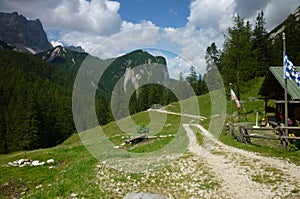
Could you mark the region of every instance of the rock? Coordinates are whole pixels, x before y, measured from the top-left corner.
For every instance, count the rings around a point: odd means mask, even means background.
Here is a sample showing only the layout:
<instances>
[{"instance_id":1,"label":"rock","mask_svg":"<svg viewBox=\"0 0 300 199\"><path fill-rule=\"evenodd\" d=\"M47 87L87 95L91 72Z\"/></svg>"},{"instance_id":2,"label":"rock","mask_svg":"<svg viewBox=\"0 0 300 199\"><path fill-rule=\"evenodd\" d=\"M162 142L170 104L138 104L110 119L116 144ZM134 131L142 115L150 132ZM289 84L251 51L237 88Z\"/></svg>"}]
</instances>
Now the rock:
<instances>
[{"instance_id":1,"label":"rock","mask_svg":"<svg viewBox=\"0 0 300 199\"><path fill-rule=\"evenodd\" d=\"M18 159L18 164L21 165L26 161L24 159L20 159L19 161Z\"/></svg>"},{"instance_id":2,"label":"rock","mask_svg":"<svg viewBox=\"0 0 300 199\"><path fill-rule=\"evenodd\" d=\"M42 184L38 185L35 187L37 189L42 188Z\"/></svg>"},{"instance_id":3,"label":"rock","mask_svg":"<svg viewBox=\"0 0 300 199\"><path fill-rule=\"evenodd\" d=\"M11 166L17 166L19 165L13 162L9 162L8 165Z\"/></svg>"},{"instance_id":4,"label":"rock","mask_svg":"<svg viewBox=\"0 0 300 199\"><path fill-rule=\"evenodd\" d=\"M34 166L37 166L39 164L39 160L35 160L31 162L33 163L30 165Z\"/></svg>"},{"instance_id":5,"label":"rock","mask_svg":"<svg viewBox=\"0 0 300 199\"><path fill-rule=\"evenodd\" d=\"M17 12L11 13L6 13L0 12L0 40L12 45L16 46L23 51L28 51L35 54L35 53L47 50L53 47L49 42L47 38L46 34L39 19L33 20L27 20L23 15L19 15Z\"/></svg>"},{"instance_id":6,"label":"rock","mask_svg":"<svg viewBox=\"0 0 300 199\"><path fill-rule=\"evenodd\" d=\"M31 165L31 162L29 160L28 162L23 162L25 163L22 165L28 166L26 165Z\"/></svg>"},{"instance_id":7,"label":"rock","mask_svg":"<svg viewBox=\"0 0 300 199\"><path fill-rule=\"evenodd\" d=\"M42 166L46 163L44 162L39 162L39 160L34 160L31 165L34 166Z\"/></svg>"},{"instance_id":8,"label":"rock","mask_svg":"<svg viewBox=\"0 0 300 199\"><path fill-rule=\"evenodd\" d=\"M125 197L122 199L164 199L165 197L163 195L157 194L146 193L140 192L142 193L127 193Z\"/></svg>"},{"instance_id":9,"label":"rock","mask_svg":"<svg viewBox=\"0 0 300 199\"><path fill-rule=\"evenodd\" d=\"M65 47L65 48L75 52L83 53L86 51L80 46L69 46Z\"/></svg>"},{"instance_id":10,"label":"rock","mask_svg":"<svg viewBox=\"0 0 300 199\"><path fill-rule=\"evenodd\" d=\"M46 161L48 165L49 164L53 164L54 163L54 159L50 159Z\"/></svg>"},{"instance_id":11,"label":"rock","mask_svg":"<svg viewBox=\"0 0 300 199\"><path fill-rule=\"evenodd\" d=\"M68 199L73 199L77 198L77 195L79 194L75 193L71 193L68 197Z\"/></svg>"}]
</instances>

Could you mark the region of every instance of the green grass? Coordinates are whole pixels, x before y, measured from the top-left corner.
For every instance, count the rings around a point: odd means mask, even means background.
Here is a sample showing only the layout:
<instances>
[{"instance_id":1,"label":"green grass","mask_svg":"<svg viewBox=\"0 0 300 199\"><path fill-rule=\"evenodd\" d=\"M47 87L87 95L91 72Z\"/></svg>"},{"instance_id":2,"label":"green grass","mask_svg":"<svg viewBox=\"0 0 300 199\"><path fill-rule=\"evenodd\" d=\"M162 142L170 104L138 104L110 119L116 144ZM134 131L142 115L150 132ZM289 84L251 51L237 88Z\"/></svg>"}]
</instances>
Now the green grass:
<instances>
[{"instance_id":1,"label":"green grass","mask_svg":"<svg viewBox=\"0 0 300 199\"><path fill-rule=\"evenodd\" d=\"M231 138L230 134L228 133L225 135L223 132L219 138L220 141L228 145L248 151L250 151L258 153L268 157L276 157L285 159L290 161L296 164L296 165L300 165L300 151L287 151L270 147L265 145L250 144L246 144L238 142L235 139ZM279 146L279 142L278 140L278 144Z\"/></svg>"},{"instance_id":2,"label":"green grass","mask_svg":"<svg viewBox=\"0 0 300 199\"><path fill-rule=\"evenodd\" d=\"M116 122L112 122L106 125L102 128L105 134L109 139L112 142L116 145L119 145L123 143L128 139L128 135L133 135L131 136L137 135L137 129L139 125L146 124L149 128L149 135L154 135L158 136L165 135L172 135L171 137L161 138L160 137L146 140L140 143L132 145L126 145L122 148L131 152L140 153L150 152L158 150L162 148L170 142L178 133L178 131L184 131L180 123L187 123L191 120L190 118L182 117L175 115L154 112L148 113L150 112L142 112L131 116L131 118L135 124L135 126L129 126L131 125L125 126L130 123L128 122L129 118L122 119L120 122L123 127L129 131L127 132L122 131L118 126ZM152 118L160 119L166 117L164 122L161 127L158 123L156 126L156 121L153 122L152 123L150 117L152 114Z\"/></svg>"},{"instance_id":3,"label":"green grass","mask_svg":"<svg viewBox=\"0 0 300 199\"><path fill-rule=\"evenodd\" d=\"M49 165L34 167L25 167L21 168L1 166L25 156L24 151L5 155L0 155L0 198L66 198L72 193L76 193L78 198L99 198L99 196L108 195L112 198L116 195L120 198L130 191L134 191L133 184L142 181L146 185L140 184L139 191L160 192L173 186L178 186L178 190L174 195L179 197L189 195L185 191L185 187L179 187L184 185L188 186L187 178L193 178L188 176L183 176L179 179L164 175L169 172L177 172L181 174L178 169L178 165L190 158L189 156L181 158L172 165L165 168L161 171L156 172L155 176L147 176L140 174L131 174L121 173L115 170L107 168L102 164L101 169L109 174L103 173L103 181L99 181L96 177L98 172L97 168L98 160L93 157L82 144L78 134L74 134L67 140L57 147L32 151L26 153L26 157L35 160L45 161L51 158L55 159L54 168L49 169ZM132 116L135 126L130 125L128 118L119 122L126 129L126 133L117 126L116 122L112 122L102 127L103 131L110 141L117 145L121 144L128 138L127 134L136 135L138 126L145 124L150 127L150 134L165 135L172 135L176 136L178 131L182 129L180 123L189 123L193 119L179 116L157 113L142 112ZM285 151L273 148L263 144L258 144L248 145L238 142L230 137L228 132L225 136L224 131L220 136L219 140L228 145L245 150L259 153L265 156L277 157L294 162L295 164L300 165L300 151ZM246 116L243 121L254 122L256 111L263 110L263 101L249 100L249 97L256 97L263 79L259 78L249 82L244 86L250 89L241 90L241 97L245 102ZM142 153L160 149L172 141L173 137L159 138L143 142L133 146L127 146L126 150L133 152ZM200 115L207 117L207 119L199 122L206 128L220 121L212 117L211 102L211 94L207 94L197 97L199 104ZM201 180L199 188L215 190L219 182L212 181L213 176L196 179ZM173 103L165 108L170 111L177 112L182 111L179 103ZM264 179L269 179L268 183L274 183L270 177L254 175L253 180L264 183ZM192 127L196 135L199 145L203 142L204 137L196 128ZM194 164L195 168L200 168L206 166L201 162L196 162L192 160L187 161ZM230 113L230 102L227 95L226 113ZM193 106L184 106L188 108L182 112L193 111ZM156 125L159 121L164 121L162 126ZM181 103L188 105L190 100L186 100ZM235 105L233 102L233 111L238 112ZM162 179L170 179L170 181L163 181ZM120 188L119 192L111 189L116 189ZM201 176L197 172L195 176ZM132 179L128 181L128 175ZM112 177L107 180L106 176ZM97 128L92 131L98 131Z\"/></svg>"},{"instance_id":4,"label":"green grass","mask_svg":"<svg viewBox=\"0 0 300 199\"><path fill-rule=\"evenodd\" d=\"M11 167L1 166L11 162L23 158L25 154L22 152L6 155L1 155L0 158L1 163L0 198L13 198L11 197L20 198L53 198L57 197L66 198L72 193L77 193L79 197L91 198L92 197L99 196L99 190L97 186L95 177L96 173L95 169L97 162L82 145L78 145L74 142L75 145L71 146L66 143L76 141L78 136L73 136L64 144L58 147L47 149L31 151L26 153L26 158L33 160L46 161L51 158L55 159L55 164L33 167L29 166L20 168L18 167ZM50 166L54 166L54 168L49 168Z\"/></svg>"}]
</instances>

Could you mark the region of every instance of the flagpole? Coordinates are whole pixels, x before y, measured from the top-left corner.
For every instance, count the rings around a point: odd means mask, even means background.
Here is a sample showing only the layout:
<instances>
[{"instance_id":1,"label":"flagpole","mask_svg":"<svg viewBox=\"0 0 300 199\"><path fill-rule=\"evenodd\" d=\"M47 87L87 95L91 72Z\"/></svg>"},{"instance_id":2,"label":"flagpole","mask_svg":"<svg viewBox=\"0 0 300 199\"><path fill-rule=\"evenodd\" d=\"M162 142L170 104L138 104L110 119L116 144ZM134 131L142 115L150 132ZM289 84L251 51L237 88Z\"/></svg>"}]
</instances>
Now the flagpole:
<instances>
[{"instance_id":1,"label":"flagpole","mask_svg":"<svg viewBox=\"0 0 300 199\"><path fill-rule=\"evenodd\" d=\"M285 125L287 128L288 124L288 103L287 86L287 78L285 76L285 68L284 57L286 54L286 39L284 31L282 34L283 44L283 59L284 75L284 89L285 105ZM288 129L285 129L285 136L289 135L288 134Z\"/></svg>"},{"instance_id":2,"label":"flagpole","mask_svg":"<svg viewBox=\"0 0 300 199\"><path fill-rule=\"evenodd\" d=\"M232 87L232 83L229 83L230 87L230 103L231 113L230 117L232 122L232 113L233 115L232 108L232 97L231 93Z\"/></svg>"}]
</instances>

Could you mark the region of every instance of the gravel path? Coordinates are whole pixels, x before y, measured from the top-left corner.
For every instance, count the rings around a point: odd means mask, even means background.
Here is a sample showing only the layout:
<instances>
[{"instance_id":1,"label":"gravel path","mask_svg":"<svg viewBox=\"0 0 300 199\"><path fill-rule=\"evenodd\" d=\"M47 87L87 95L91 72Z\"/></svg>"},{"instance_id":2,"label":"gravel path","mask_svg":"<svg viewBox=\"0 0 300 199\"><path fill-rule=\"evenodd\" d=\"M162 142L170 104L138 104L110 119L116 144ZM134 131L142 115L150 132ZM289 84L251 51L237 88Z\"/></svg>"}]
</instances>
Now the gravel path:
<instances>
[{"instance_id":1,"label":"gravel path","mask_svg":"<svg viewBox=\"0 0 300 199\"><path fill-rule=\"evenodd\" d=\"M122 198L128 193L135 192L154 193L161 194L170 199L175 198L223 198L242 199L285 198L300 199L300 167L290 162L286 159L267 157L251 152L228 146L222 143L203 127L197 124L182 124L190 141L187 153L161 170L137 174L122 172L109 168L104 164L98 164L99 171L97 176L101 190L101 195L116 198ZM200 146L197 141L194 131L196 127L201 131L205 138L203 144ZM152 159L160 161L165 158L163 154L159 157L152 157ZM162 110L154 110L162 113L171 114L179 114ZM204 117L187 115L185 116L200 120ZM145 158L140 158L136 162L147 162L150 160Z\"/></svg>"},{"instance_id":2,"label":"gravel path","mask_svg":"<svg viewBox=\"0 0 300 199\"><path fill-rule=\"evenodd\" d=\"M213 172L222 183L218 190L221 192L226 192L226 195L230 198L300 198L300 167L285 160L270 157L266 157L250 152L228 146L220 142L215 138L206 130L202 126L194 124L202 132L206 139L203 146L199 146L196 141L196 138L194 133L188 124L184 124L184 127L190 140L189 150L196 154L200 158L202 158L206 162Z\"/></svg>"}]
</instances>

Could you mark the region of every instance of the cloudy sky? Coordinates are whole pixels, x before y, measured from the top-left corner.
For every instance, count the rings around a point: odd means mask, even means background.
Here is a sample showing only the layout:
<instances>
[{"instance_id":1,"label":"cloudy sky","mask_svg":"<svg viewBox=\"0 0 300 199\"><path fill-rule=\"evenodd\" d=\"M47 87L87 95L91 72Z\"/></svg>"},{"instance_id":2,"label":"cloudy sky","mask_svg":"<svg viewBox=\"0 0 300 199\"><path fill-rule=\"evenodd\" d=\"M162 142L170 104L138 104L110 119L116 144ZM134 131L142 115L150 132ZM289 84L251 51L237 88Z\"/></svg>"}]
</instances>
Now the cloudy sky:
<instances>
[{"instance_id":1,"label":"cloudy sky","mask_svg":"<svg viewBox=\"0 0 300 199\"><path fill-rule=\"evenodd\" d=\"M187 73L190 65L205 65L203 58L206 47L214 41L221 50L224 39L224 34L226 34L226 29L232 25L232 19L233 15L239 13L245 20L249 20L253 24L256 17L259 11L264 10L266 21L266 27L270 30L280 23L291 13L293 13L300 4L299 0L115 0L115 1L103 0L0 0L0 11L5 12L12 12L16 11L29 19L40 19L48 36L50 42L54 45L60 44L67 45L81 46L88 52L101 58L113 57L130 51L139 48L145 48L152 49L152 53L164 55L168 58L169 67L173 68L172 75L177 76L179 71ZM203 72L205 66L198 68L199 72Z\"/></svg>"}]
</instances>

